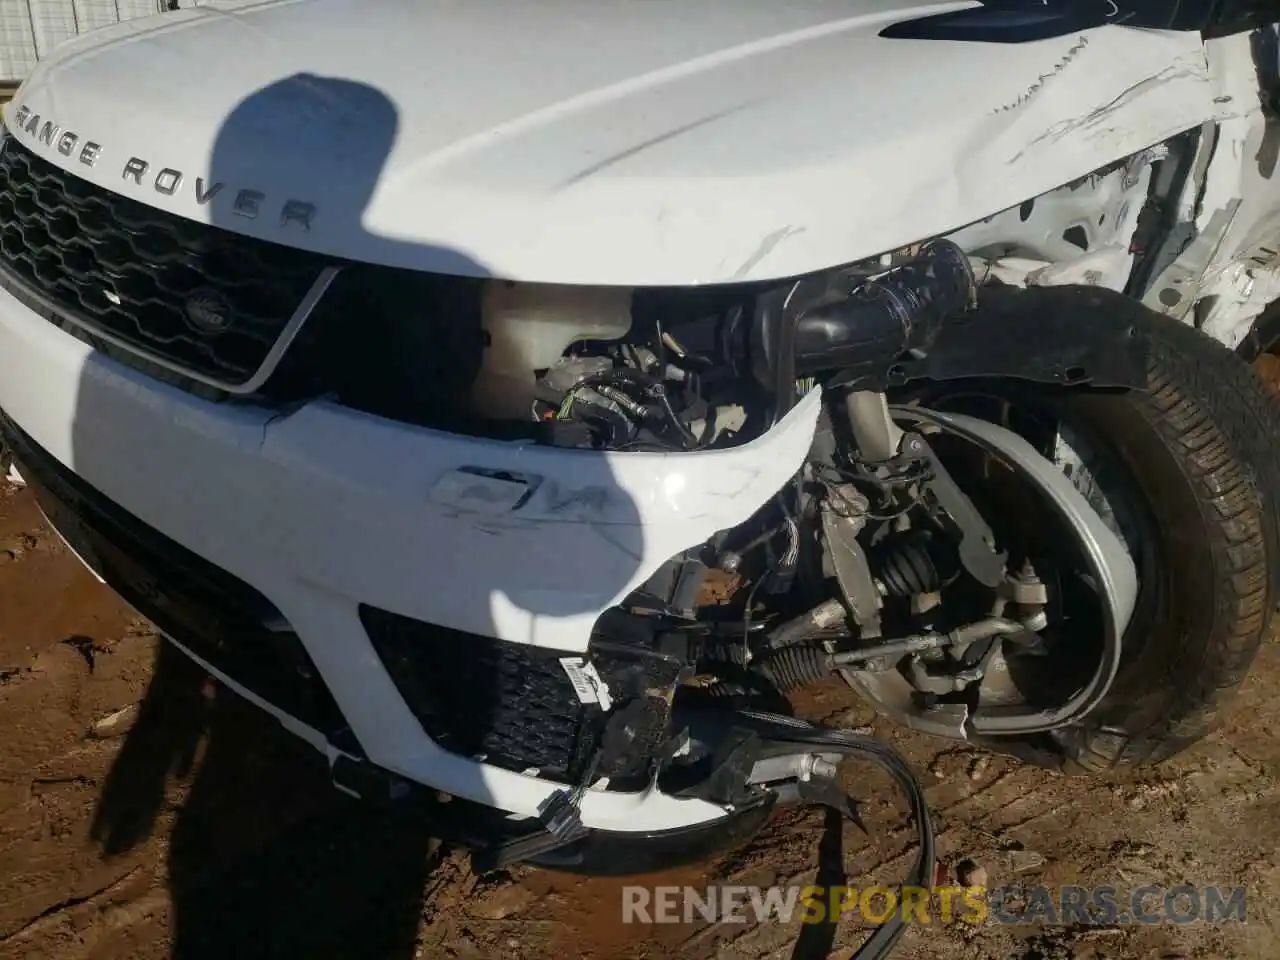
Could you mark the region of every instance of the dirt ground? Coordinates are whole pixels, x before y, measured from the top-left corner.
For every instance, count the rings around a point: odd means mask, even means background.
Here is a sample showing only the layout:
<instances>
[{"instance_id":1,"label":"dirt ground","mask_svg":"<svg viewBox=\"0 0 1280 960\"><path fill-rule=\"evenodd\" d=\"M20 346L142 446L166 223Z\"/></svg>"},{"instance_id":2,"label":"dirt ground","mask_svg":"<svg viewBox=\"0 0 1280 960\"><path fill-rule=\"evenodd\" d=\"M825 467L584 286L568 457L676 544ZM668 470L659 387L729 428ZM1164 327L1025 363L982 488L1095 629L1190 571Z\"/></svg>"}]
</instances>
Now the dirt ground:
<instances>
[{"instance_id":1,"label":"dirt ground","mask_svg":"<svg viewBox=\"0 0 1280 960\"><path fill-rule=\"evenodd\" d=\"M156 641L150 629L93 579L44 525L28 494L4 486L0 501L0 960L40 957L61 960L182 957L467 958L477 957L726 958L844 957L864 933L850 920L834 931L797 923L623 925L621 881L589 880L527 869L477 880L457 850L434 856L429 825L410 815L371 812L331 790L319 759L253 708L218 688ZM1069 779L892 729L836 686L817 690L807 707L816 718L863 726L903 747L920 770L936 815L943 861L973 858L988 872L989 884L1244 885L1248 923L1076 928L933 923L910 930L899 957L1034 960L1077 958L1274 958L1280 897L1280 646L1270 642L1217 735L1161 769L1099 781ZM825 820L820 810L786 810L748 847L700 868L632 881L647 884L812 884ZM843 835L849 882L897 881L914 854L899 802L874 772L858 770L870 840L851 827Z\"/></svg>"}]
</instances>

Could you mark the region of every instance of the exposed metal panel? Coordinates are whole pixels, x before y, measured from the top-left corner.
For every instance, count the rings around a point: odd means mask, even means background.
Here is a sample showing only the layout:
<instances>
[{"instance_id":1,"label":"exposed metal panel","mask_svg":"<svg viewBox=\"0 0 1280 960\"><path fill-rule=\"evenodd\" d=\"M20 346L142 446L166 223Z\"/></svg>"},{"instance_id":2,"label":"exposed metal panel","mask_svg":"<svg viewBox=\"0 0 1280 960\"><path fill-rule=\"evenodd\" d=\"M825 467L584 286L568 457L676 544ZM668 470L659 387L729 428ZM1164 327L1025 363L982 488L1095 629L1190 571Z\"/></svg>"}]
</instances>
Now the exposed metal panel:
<instances>
[{"instance_id":1,"label":"exposed metal panel","mask_svg":"<svg viewBox=\"0 0 1280 960\"><path fill-rule=\"evenodd\" d=\"M61 43L77 35L124 20L155 14L169 7L167 0L0 0L0 82L23 79L39 58L46 56ZM189 6L195 5L188 0L178 5Z\"/></svg>"}]
</instances>

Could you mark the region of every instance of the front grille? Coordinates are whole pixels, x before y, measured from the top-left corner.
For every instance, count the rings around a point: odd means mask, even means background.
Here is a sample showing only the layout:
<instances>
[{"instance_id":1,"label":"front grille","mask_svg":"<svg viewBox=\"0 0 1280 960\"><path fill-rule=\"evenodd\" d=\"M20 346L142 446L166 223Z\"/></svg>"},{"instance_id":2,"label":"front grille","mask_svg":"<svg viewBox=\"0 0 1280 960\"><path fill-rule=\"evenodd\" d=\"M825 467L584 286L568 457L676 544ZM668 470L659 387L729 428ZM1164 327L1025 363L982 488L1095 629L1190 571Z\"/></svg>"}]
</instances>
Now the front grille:
<instances>
[{"instance_id":1,"label":"front grille","mask_svg":"<svg viewBox=\"0 0 1280 960\"><path fill-rule=\"evenodd\" d=\"M323 257L186 220L93 185L41 159L10 137L0 145L0 276L14 277L64 319L120 341L145 355L231 390L246 383L258 370L327 263Z\"/></svg>"},{"instance_id":2,"label":"front grille","mask_svg":"<svg viewBox=\"0 0 1280 960\"><path fill-rule=\"evenodd\" d=\"M541 777L575 783L584 773L610 717L625 709L630 717L630 748L597 771L621 789L638 786L647 778L649 763L667 736L670 692L680 675L681 661L646 647L613 641L598 627L589 658L615 698L611 713L605 714L597 704L582 704L560 661L566 653L451 630L362 604L360 614L366 633L398 690L428 736L446 750L516 771L537 770Z\"/></svg>"}]
</instances>

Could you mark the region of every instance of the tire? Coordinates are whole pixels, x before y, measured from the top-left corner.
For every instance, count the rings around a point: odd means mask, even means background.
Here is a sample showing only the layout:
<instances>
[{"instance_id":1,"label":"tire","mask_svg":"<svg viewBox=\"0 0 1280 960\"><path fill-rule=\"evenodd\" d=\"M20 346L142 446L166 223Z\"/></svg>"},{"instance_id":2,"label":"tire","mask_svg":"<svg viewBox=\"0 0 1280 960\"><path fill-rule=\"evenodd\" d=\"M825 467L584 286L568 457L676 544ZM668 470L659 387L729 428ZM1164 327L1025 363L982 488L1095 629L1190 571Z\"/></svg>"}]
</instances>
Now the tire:
<instances>
[{"instance_id":1,"label":"tire","mask_svg":"<svg viewBox=\"0 0 1280 960\"><path fill-rule=\"evenodd\" d=\"M1144 582L1138 605L1148 613L1135 617L1124 637L1122 666L1105 700L1078 724L1031 741L993 746L1068 774L1094 773L1163 761L1206 736L1215 727L1220 711L1245 677L1269 629L1280 594L1280 405L1255 372L1223 345L1185 324L1139 307L1132 317L1151 337L1147 391L1123 394L1081 393L1063 403L1064 418L1079 421L1104 442L1110 456L1145 501L1161 562L1153 584Z\"/></svg>"}]
</instances>

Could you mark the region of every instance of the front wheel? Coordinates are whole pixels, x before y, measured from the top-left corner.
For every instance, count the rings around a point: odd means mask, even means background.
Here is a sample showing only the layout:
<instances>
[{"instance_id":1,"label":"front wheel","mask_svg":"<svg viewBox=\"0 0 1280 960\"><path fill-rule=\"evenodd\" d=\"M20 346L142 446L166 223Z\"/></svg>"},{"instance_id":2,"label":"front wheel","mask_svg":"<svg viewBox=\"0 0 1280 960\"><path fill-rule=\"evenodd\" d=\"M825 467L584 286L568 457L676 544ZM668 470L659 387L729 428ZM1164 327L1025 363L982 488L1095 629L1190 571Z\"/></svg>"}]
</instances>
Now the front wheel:
<instances>
[{"instance_id":1,"label":"front wheel","mask_svg":"<svg viewBox=\"0 0 1280 960\"><path fill-rule=\"evenodd\" d=\"M1124 660L1109 695L1082 724L1057 733L1053 752L1067 771L1096 773L1116 766L1159 762L1207 735L1227 698L1243 680L1270 626L1280 587L1280 437L1275 400L1257 376L1223 345L1175 320L1152 313L1146 317L1152 346L1148 367L1148 391L1117 396L1082 395L1070 411L1102 436L1145 496L1160 562L1146 617L1133 624L1124 641Z\"/></svg>"},{"instance_id":2,"label":"front wheel","mask_svg":"<svg viewBox=\"0 0 1280 960\"><path fill-rule=\"evenodd\" d=\"M1124 393L1082 392L1047 400L1032 389L1003 397L1002 405L1045 414L1055 421L1056 458L1103 517L1122 535L1140 571L1138 606L1124 636L1120 669L1105 699L1086 717L1052 733L990 743L1032 762L1073 773L1097 773L1116 767L1160 762L1204 737L1214 726L1220 709L1244 678L1270 626L1280 593L1280 434L1276 400L1253 371L1221 344L1176 320L1144 310L1133 311L1151 340L1147 390ZM952 394L941 406L972 407L975 395Z\"/></svg>"}]
</instances>

